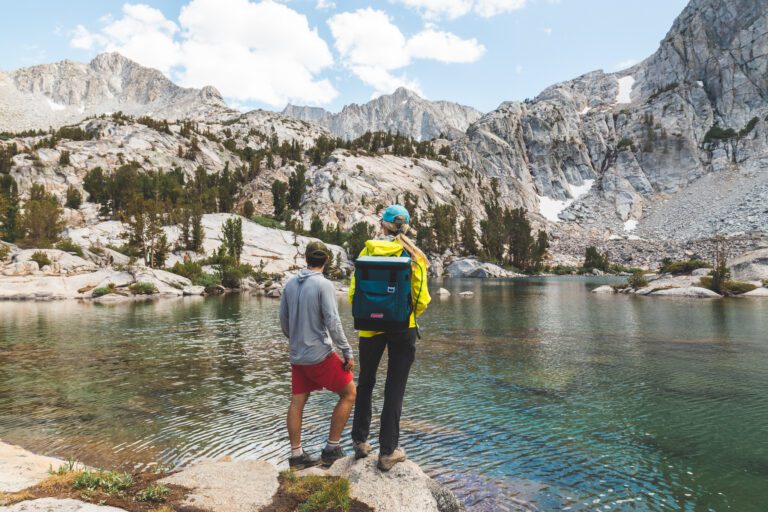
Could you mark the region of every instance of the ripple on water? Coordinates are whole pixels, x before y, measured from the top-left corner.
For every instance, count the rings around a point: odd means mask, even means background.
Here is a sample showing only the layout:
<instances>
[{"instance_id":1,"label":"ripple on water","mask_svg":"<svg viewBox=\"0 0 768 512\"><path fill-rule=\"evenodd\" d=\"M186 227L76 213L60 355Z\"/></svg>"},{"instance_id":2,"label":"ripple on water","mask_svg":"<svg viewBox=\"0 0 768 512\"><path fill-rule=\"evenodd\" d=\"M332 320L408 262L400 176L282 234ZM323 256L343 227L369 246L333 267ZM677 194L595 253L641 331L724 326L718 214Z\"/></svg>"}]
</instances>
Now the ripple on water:
<instances>
[{"instance_id":1,"label":"ripple on water","mask_svg":"<svg viewBox=\"0 0 768 512\"><path fill-rule=\"evenodd\" d=\"M442 284L454 290L475 289L475 299L437 301L422 322L423 333L408 389L402 423L402 442L411 457L451 489L473 510L757 510L768 498L765 478L768 461L764 440L768 434L768 351L763 335L768 329L768 307L743 300L712 318L710 306L619 298L614 301L594 301L583 281L564 280L545 283L455 282ZM75 303L2 305L0 315L0 437L41 451L78 457L92 464L130 466L160 463L173 467L206 457L264 458L284 466L286 450L284 419L291 387L286 345L276 321L276 302L250 298L229 297L100 307ZM306 408L304 445L318 449L325 440L333 395L315 393ZM381 384L375 395L375 407L381 407Z\"/></svg>"}]
</instances>

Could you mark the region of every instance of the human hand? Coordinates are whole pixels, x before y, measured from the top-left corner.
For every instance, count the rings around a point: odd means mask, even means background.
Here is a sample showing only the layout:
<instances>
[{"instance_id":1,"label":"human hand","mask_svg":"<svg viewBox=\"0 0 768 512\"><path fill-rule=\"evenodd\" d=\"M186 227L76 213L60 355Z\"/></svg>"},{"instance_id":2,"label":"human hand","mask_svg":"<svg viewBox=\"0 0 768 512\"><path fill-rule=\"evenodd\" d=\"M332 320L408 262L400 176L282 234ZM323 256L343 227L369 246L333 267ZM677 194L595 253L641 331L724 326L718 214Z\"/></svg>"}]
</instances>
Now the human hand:
<instances>
[{"instance_id":1,"label":"human hand","mask_svg":"<svg viewBox=\"0 0 768 512\"><path fill-rule=\"evenodd\" d=\"M345 358L343 365L344 370L349 371L351 372L354 368L354 358L355 357L351 356L347 358Z\"/></svg>"}]
</instances>

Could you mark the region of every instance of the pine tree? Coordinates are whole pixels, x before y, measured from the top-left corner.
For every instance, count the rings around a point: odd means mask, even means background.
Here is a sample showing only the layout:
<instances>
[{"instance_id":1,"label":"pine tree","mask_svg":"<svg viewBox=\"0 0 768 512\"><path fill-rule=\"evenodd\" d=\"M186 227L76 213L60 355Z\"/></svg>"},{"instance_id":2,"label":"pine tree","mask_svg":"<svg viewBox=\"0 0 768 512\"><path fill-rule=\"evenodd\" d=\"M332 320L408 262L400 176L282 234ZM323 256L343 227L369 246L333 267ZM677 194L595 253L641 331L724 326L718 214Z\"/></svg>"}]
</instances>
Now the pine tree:
<instances>
[{"instance_id":1,"label":"pine tree","mask_svg":"<svg viewBox=\"0 0 768 512\"><path fill-rule=\"evenodd\" d=\"M236 188L229 170L229 164L228 161L218 180L218 211L224 213L229 213L232 211L234 203L234 197L236 192Z\"/></svg>"},{"instance_id":2,"label":"pine tree","mask_svg":"<svg viewBox=\"0 0 768 512\"><path fill-rule=\"evenodd\" d=\"M72 209L79 209L82 203L82 195L78 189L71 185L67 188L66 197L66 207Z\"/></svg>"},{"instance_id":3,"label":"pine tree","mask_svg":"<svg viewBox=\"0 0 768 512\"><path fill-rule=\"evenodd\" d=\"M20 229L20 221L19 214L20 208L17 184L13 177L6 175L0 175L0 238L5 241L10 242L14 242L21 236Z\"/></svg>"},{"instance_id":4,"label":"pine tree","mask_svg":"<svg viewBox=\"0 0 768 512\"><path fill-rule=\"evenodd\" d=\"M275 217L281 217L286 210L287 202L287 195L288 187L286 183L276 179L272 184L271 190L272 190L274 213Z\"/></svg>"},{"instance_id":5,"label":"pine tree","mask_svg":"<svg viewBox=\"0 0 768 512\"><path fill-rule=\"evenodd\" d=\"M316 238L324 238L324 227L323 223L321 219L317 213L312 216L311 220L309 236Z\"/></svg>"},{"instance_id":6,"label":"pine tree","mask_svg":"<svg viewBox=\"0 0 768 512\"><path fill-rule=\"evenodd\" d=\"M227 254L233 258L239 264L244 244L242 230L242 219L238 217L226 219L222 226L223 246L225 249Z\"/></svg>"},{"instance_id":7,"label":"pine tree","mask_svg":"<svg viewBox=\"0 0 768 512\"><path fill-rule=\"evenodd\" d=\"M478 251L476 235L474 224L474 214L470 211L463 219L460 230L461 242L464 255L476 255Z\"/></svg>"},{"instance_id":8,"label":"pine tree","mask_svg":"<svg viewBox=\"0 0 768 512\"><path fill-rule=\"evenodd\" d=\"M62 209L55 197L47 193L42 185L33 184L30 190L30 199L24 203L24 213L21 219L21 226L24 237L24 245L45 248L50 247L58 240L60 233L64 226L61 219Z\"/></svg>"},{"instance_id":9,"label":"pine tree","mask_svg":"<svg viewBox=\"0 0 768 512\"><path fill-rule=\"evenodd\" d=\"M503 261L505 250L504 244L503 211L497 200L494 196L491 201L485 204L486 218L481 221L481 242L483 247L482 252L482 257L487 260L497 262Z\"/></svg>"},{"instance_id":10,"label":"pine tree","mask_svg":"<svg viewBox=\"0 0 768 512\"><path fill-rule=\"evenodd\" d=\"M255 212L255 209L252 201L248 200L246 200L243 205L243 216L247 218L248 219L252 219L253 216Z\"/></svg>"},{"instance_id":11,"label":"pine tree","mask_svg":"<svg viewBox=\"0 0 768 512\"><path fill-rule=\"evenodd\" d=\"M522 271L530 271L531 259L534 242L531 232L531 226L526 217L526 211L522 208L515 208L517 209L507 210L504 215L504 225L506 229L506 236L509 247L509 261L513 266Z\"/></svg>"},{"instance_id":12,"label":"pine tree","mask_svg":"<svg viewBox=\"0 0 768 512\"><path fill-rule=\"evenodd\" d=\"M301 205L301 200L304 194L308 182L306 178L306 168L302 165L297 165L296 169L289 178L288 187L288 207L293 210L298 210Z\"/></svg>"}]
</instances>

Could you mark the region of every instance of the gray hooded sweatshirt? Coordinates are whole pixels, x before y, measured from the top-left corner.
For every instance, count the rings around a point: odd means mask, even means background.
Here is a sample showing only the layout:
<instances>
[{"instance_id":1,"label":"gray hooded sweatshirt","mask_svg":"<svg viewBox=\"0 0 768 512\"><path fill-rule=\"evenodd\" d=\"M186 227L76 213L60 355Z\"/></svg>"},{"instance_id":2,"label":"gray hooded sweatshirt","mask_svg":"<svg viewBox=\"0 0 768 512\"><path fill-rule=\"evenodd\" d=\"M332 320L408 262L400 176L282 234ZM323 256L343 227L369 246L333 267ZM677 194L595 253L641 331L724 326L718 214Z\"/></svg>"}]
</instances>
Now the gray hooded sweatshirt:
<instances>
[{"instance_id":1,"label":"gray hooded sweatshirt","mask_svg":"<svg viewBox=\"0 0 768 512\"><path fill-rule=\"evenodd\" d=\"M352 350L347 340L339 317L336 294L333 284L319 272L304 269L285 285L281 299L280 310L280 323L285 336L289 338L290 354L290 363L296 365L310 365L320 363L330 355L333 349L328 333L333 342L342 352L345 358L352 356Z\"/></svg>"}]
</instances>

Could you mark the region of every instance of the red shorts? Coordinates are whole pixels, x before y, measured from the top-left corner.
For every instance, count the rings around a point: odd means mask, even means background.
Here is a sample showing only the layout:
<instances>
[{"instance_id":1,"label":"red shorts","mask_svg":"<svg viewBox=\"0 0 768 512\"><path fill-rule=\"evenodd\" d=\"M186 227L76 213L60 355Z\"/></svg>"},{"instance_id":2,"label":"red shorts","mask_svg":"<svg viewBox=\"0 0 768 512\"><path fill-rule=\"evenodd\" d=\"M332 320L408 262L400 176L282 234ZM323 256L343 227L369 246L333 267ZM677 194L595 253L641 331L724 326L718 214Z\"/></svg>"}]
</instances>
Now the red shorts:
<instances>
[{"instance_id":1,"label":"red shorts","mask_svg":"<svg viewBox=\"0 0 768 512\"><path fill-rule=\"evenodd\" d=\"M292 394L303 394L320 390L324 388L332 392L339 392L354 379L351 371L346 371L343 367L344 362L338 354L333 352L322 362L312 365L292 365Z\"/></svg>"}]
</instances>

